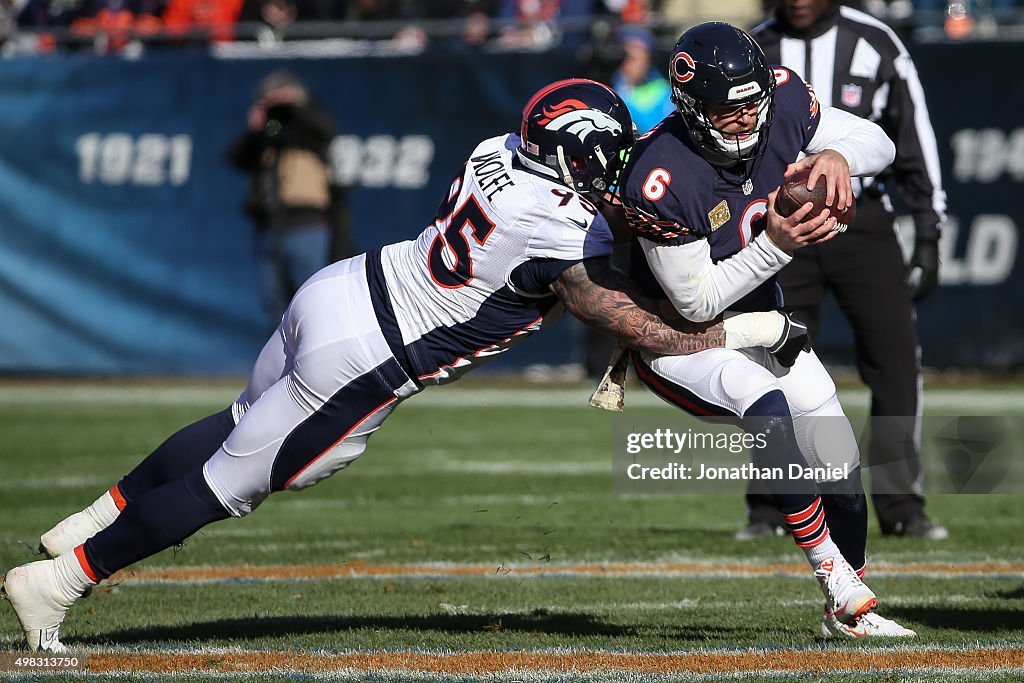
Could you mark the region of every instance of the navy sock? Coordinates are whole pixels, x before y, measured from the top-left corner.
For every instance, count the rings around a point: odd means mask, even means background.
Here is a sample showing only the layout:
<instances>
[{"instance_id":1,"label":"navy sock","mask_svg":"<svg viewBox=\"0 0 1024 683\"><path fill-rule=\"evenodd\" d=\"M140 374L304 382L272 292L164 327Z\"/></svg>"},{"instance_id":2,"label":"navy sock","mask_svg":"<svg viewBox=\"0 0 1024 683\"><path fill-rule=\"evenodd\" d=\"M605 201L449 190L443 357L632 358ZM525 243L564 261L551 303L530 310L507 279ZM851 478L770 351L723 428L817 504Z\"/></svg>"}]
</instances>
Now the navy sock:
<instances>
[{"instance_id":1,"label":"navy sock","mask_svg":"<svg viewBox=\"0 0 1024 683\"><path fill-rule=\"evenodd\" d=\"M199 468L211 457L224 442L235 426L230 407L220 412L202 419L179 430L168 438L118 483L118 489L126 501L130 502L149 491Z\"/></svg>"},{"instance_id":2,"label":"navy sock","mask_svg":"<svg viewBox=\"0 0 1024 683\"><path fill-rule=\"evenodd\" d=\"M795 463L806 467L806 462L797 444L787 400L781 390L774 390L767 393L752 404L744 415L743 424L745 429L752 434L764 434L766 446L751 448L752 461L759 468L779 467L787 475L790 464ZM783 515L795 513L807 509L819 495L814 481L786 477L781 480L769 480L765 482L779 510Z\"/></svg>"},{"instance_id":3,"label":"navy sock","mask_svg":"<svg viewBox=\"0 0 1024 683\"><path fill-rule=\"evenodd\" d=\"M112 524L84 543L84 559L88 565L86 571L94 581L102 580L121 569L184 540L209 523L226 518L230 515L217 499L206 482L200 468L182 477L151 490L131 501Z\"/></svg>"},{"instance_id":4,"label":"navy sock","mask_svg":"<svg viewBox=\"0 0 1024 683\"><path fill-rule=\"evenodd\" d=\"M862 483L860 466L851 471L849 479L820 484L821 496L827 522L833 539L843 555L853 568L859 570L866 565L866 547L868 514L866 500Z\"/></svg>"}]
</instances>

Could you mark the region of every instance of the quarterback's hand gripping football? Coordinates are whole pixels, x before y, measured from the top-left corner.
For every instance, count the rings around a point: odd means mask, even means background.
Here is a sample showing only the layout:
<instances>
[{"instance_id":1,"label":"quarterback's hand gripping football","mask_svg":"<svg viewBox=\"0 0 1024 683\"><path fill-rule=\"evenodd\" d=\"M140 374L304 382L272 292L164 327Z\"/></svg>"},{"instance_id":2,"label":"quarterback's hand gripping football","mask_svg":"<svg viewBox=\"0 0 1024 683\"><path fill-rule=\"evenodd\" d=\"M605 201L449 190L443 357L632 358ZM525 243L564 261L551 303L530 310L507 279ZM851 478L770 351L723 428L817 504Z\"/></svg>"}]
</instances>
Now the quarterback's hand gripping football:
<instances>
[{"instance_id":1,"label":"quarterback's hand gripping football","mask_svg":"<svg viewBox=\"0 0 1024 683\"><path fill-rule=\"evenodd\" d=\"M782 216L778 211L776 206L779 190L777 189L769 193L767 201L766 233L773 244L783 251L790 252L802 247L824 242L835 237L836 219L831 216L827 208L816 215L810 215L813 205L809 202L787 217Z\"/></svg>"},{"instance_id":2,"label":"quarterback's hand gripping football","mask_svg":"<svg viewBox=\"0 0 1024 683\"><path fill-rule=\"evenodd\" d=\"M784 174L787 178L802 169L810 169L809 186L813 187L819 182L826 182L826 203L841 210L855 202L852 186L849 164L845 157L835 150L827 149L819 153L807 156L789 165Z\"/></svg>"},{"instance_id":3,"label":"quarterback's hand gripping football","mask_svg":"<svg viewBox=\"0 0 1024 683\"><path fill-rule=\"evenodd\" d=\"M807 326L799 321L792 318L790 314L786 313L782 315L785 319L783 332L775 343L768 349L783 367L791 367L795 364L800 352L810 352L811 348L810 339Z\"/></svg>"}]
</instances>

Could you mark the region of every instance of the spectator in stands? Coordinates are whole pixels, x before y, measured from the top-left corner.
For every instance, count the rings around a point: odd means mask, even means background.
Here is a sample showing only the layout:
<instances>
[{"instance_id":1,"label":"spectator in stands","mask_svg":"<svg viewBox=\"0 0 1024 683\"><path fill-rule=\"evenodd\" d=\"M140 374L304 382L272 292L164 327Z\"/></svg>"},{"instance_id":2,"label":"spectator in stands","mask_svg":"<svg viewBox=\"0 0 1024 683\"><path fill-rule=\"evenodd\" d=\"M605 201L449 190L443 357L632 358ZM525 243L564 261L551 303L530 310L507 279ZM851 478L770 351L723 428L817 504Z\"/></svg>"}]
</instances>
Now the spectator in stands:
<instances>
[{"instance_id":1,"label":"spectator in stands","mask_svg":"<svg viewBox=\"0 0 1024 683\"><path fill-rule=\"evenodd\" d=\"M170 0L163 15L164 30L170 35L184 38L200 36L215 42L225 42L233 40L235 27L241 10L243 0Z\"/></svg>"},{"instance_id":2,"label":"spectator in stands","mask_svg":"<svg viewBox=\"0 0 1024 683\"><path fill-rule=\"evenodd\" d=\"M462 20L461 38L464 43L471 45L481 45L489 39L491 34L490 19L494 15L497 8L497 0L414 0L414 7L415 17L419 19L431 20L452 19Z\"/></svg>"},{"instance_id":3,"label":"spectator in stands","mask_svg":"<svg viewBox=\"0 0 1024 683\"><path fill-rule=\"evenodd\" d=\"M490 28L489 13L481 11L475 11L465 16L463 26L462 39L465 44L476 46L483 45L490 37Z\"/></svg>"},{"instance_id":4,"label":"spectator in stands","mask_svg":"<svg viewBox=\"0 0 1024 683\"><path fill-rule=\"evenodd\" d=\"M617 16L619 20L626 24L641 25L647 25L651 22L652 0L603 0L603 4L608 11Z\"/></svg>"},{"instance_id":5,"label":"spectator in stands","mask_svg":"<svg viewBox=\"0 0 1024 683\"><path fill-rule=\"evenodd\" d=\"M17 17L23 5L15 0L0 0L0 45L5 44L10 37L16 32Z\"/></svg>"},{"instance_id":6,"label":"spectator in stands","mask_svg":"<svg viewBox=\"0 0 1024 683\"><path fill-rule=\"evenodd\" d=\"M160 16L165 10L164 0L85 0L80 6L70 27L75 36L93 41L97 39L104 40L106 49L113 51L123 49L134 37L150 37L160 31Z\"/></svg>"},{"instance_id":7,"label":"spectator in stands","mask_svg":"<svg viewBox=\"0 0 1024 683\"><path fill-rule=\"evenodd\" d=\"M299 18L299 9L295 0L245 0L238 20L245 23L262 22L275 35Z\"/></svg>"},{"instance_id":8,"label":"spectator in stands","mask_svg":"<svg viewBox=\"0 0 1024 683\"><path fill-rule=\"evenodd\" d=\"M402 18L402 12L403 4L402 0L351 0L346 7L346 19L357 21L370 21Z\"/></svg>"},{"instance_id":9,"label":"spectator in stands","mask_svg":"<svg viewBox=\"0 0 1024 683\"><path fill-rule=\"evenodd\" d=\"M587 27L580 24L580 19L592 17L596 9L595 0L500 0L496 16L503 20L516 19L516 26L505 30L500 39L503 46L515 49L543 49L559 42L572 46L582 46L589 38ZM563 22L577 24L565 30L558 25Z\"/></svg>"},{"instance_id":10,"label":"spectator in stands","mask_svg":"<svg viewBox=\"0 0 1024 683\"><path fill-rule=\"evenodd\" d=\"M284 30L295 21L337 21L344 18L344 5L330 0L245 0L238 21L246 23L262 23L274 38L280 39Z\"/></svg>"},{"instance_id":11,"label":"spectator in stands","mask_svg":"<svg viewBox=\"0 0 1024 683\"><path fill-rule=\"evenodd\" d=\"M913 0L914 22L918 27L935 26L942 26L949 38L958 39L974 34L984 35L993 33L998 23L1006 23L1013 20L1018 10L1017 0Z\"/></svg>"},{"instance_id":12,"label":"spectator in stands","mask_svg":"<svg viewBox=\"0 0 1024 683\"><path fill-rule=\"evenodd\" d=\"M228 158L236 167L249 173L251 181L245 208L254 221L259 264L269 328L275 328L296 290L307 278L327 264L332 238L330 224L332 188L327 154L335 132L332 120L310 97L304 84L292 73L280 69L268 75L260 83L248 115L247 129L228 149Z\"/></svg>"},{"instance_id":13,"label":"spectator in stands","mask_svg":"<svg viewBox=\"0 0 1024 683\"><path fill-rule=\"evenodd\" d=\"M687 26L707 20L712 20L726 22L741 28L751 28L762 16L762 4L760 0L664 0L661 9L661 14L665 22L681 26Z\"/></svg>"},{"instance_id":14,"label":"spectator in stands","mask_svg":"<svg viewBox=\"0 0 1024 683\"><path fill-rule=\"evenodd\" d=\"M15 4L10 7L17 12L17 21L20 26L37 28L42 27L69 26L77 12L77 6L67 3L61 3L54 0L28 0L20 5Z\"/></svg>"},{"instance_id":15,"label":"spectator in stands","mask_svg":"<svg viewBox=\"0 0 1024 683\"><path fill-rule=\"evenodd\" d=\"M69 46L86 45L108 51L115 51L124 48L132 39L149 37L159 32L161 24L160 16L165 9L165 0L82 0L67 2L56 0L29 0L20 4L21 9L18 16L19 25L36 28L49 27L69 27L73 37ZM53 45L54 38L44 33L40 38L40 49Z\"/></svg>"},{"instance_id":16,"label":"spectator in stands","mask_svg":"<svg viewBox=\"0 0 1024 683\"><path fill-rule=\"evenodd\" d=\"M656 45L655 36L648 30L638 26L624 26L618 30L618 39L624 51L624 58L614 75L611 85L626 102L639 133L644 133L676 109L671 101L671 86L660 70L652 66L652 53Z\"/></svg>"}]
</instances>

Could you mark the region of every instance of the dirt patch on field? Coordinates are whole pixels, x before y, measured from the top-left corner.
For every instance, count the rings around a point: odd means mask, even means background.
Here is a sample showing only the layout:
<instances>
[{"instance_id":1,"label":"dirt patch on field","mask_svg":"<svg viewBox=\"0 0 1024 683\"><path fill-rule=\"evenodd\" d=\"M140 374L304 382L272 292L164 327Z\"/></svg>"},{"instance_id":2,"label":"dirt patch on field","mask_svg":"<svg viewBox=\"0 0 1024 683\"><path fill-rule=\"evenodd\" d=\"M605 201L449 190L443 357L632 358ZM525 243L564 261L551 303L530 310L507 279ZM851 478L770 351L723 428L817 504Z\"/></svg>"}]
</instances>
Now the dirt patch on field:
<instances>
[{"instance_id":1,"label":"dirt patch on field","mask_svg":"<svg viewBox=\"0 0 1024 683\"><path fill-rule=\"evenodd\" d=\"M329 654L273 652L188 654L184 653L116 653L87 655L87 670L95 673L128 672L170 674L192 672L264 672L272 669L306 672L349 670L372 672L391 672L400 671L481 675L515 671L563 673L594 673L614 671L656 674L685 673L718 673L760 671L824 673L839 671L865 671L933 668L984 669L1024 667L1024 648L943 651L937 650L886 652L840 652L790 651L680 654L676 655L640 655L591 652L556 654L489 652L448 654L402 653Z\"/></svg>"}]
</instances>

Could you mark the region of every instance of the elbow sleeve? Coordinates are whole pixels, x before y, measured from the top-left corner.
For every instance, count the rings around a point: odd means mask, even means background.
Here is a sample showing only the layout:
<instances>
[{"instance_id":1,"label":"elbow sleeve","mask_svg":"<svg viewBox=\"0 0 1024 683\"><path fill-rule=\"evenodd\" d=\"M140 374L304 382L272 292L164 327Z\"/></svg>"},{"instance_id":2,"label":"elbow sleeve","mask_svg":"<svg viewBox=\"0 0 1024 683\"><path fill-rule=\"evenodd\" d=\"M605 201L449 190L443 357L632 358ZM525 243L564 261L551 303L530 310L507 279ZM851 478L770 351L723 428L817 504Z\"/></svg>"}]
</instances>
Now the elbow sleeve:
<instances>
[{"instance_id":1,"label":"elbow sleeve","mask_svg":"<svg viewBox=\"0 0 1024 683\"><path fill-rule=\"evenodd\" d=\"M849 164L851 176L875 175L890 165L895 158L895 145L880 126L872 122L841 110L829 107L822 111L821 121L817 130L805 149L809 153L816 153L828 149L832 149L842 154Z\"/></svg>"}]
</instances>

